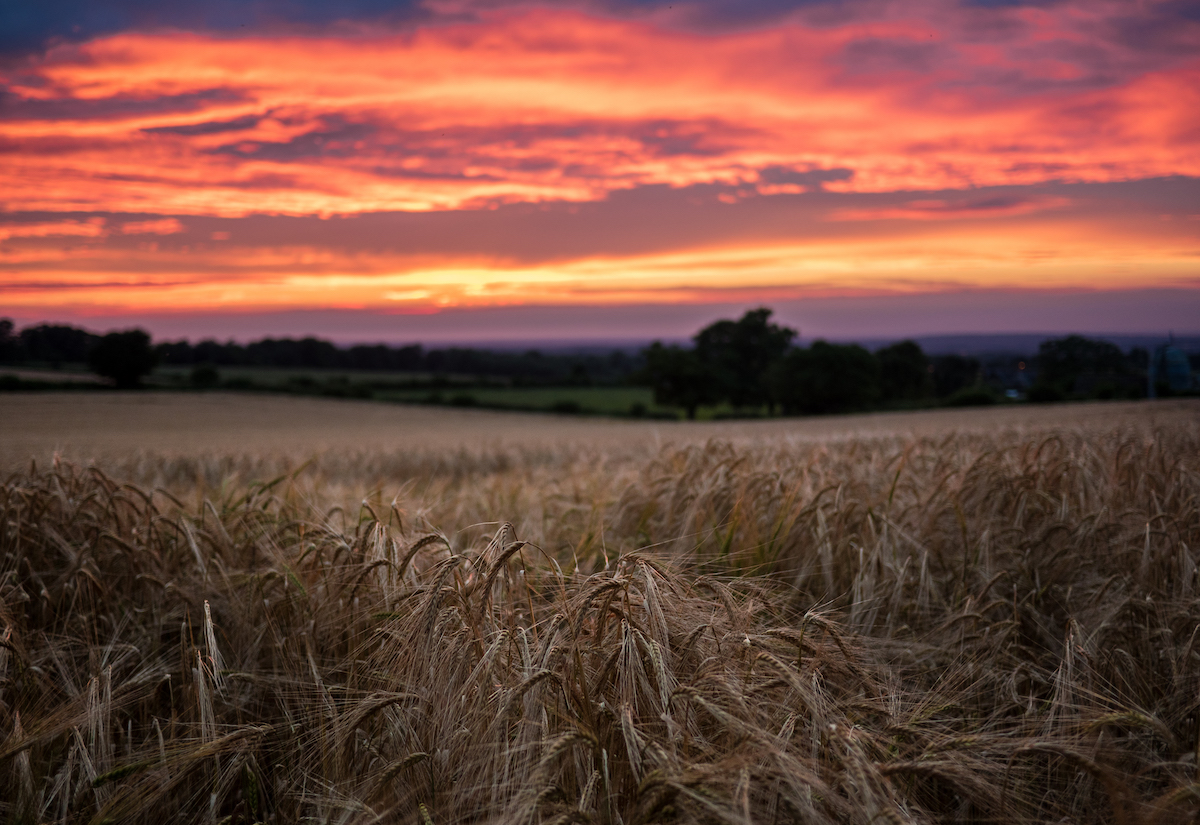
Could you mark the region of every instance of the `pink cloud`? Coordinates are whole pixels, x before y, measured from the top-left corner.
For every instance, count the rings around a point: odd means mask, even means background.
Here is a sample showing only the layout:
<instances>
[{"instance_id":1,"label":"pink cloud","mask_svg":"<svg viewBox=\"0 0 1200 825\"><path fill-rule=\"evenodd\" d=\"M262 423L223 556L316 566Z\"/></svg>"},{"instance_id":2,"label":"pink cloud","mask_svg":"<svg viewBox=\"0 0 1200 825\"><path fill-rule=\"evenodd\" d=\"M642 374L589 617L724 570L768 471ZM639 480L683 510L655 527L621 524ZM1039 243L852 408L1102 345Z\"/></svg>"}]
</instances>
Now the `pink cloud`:
<instances>
[{"instance_id":1,"label":"pink cloud","mask_svg":"<svg viewBox=\"0 0 1200 825\"><path fill-rule=\"evenodd\" d=\"M181 222L174 218L158 219L123 223L121 233L127 235L138 234L171 235L183 232L184 228Z\"/></svg>"},{"instance_id":2,"label":"pink cloud","mask_svg":"<svg viewBox=\"0 0 1200 825\"><path fill-rule=\"evenodd\" d=\"M923 221L977 219L990 219L1024 215L1067 207L1072 203L1069 199L1060 197L1029 197L995 196L984 198L948 200L933 199L927 200L911 200L895 206L868 208L846 208L833 210L827 219L833 221L915 220Z\"/></svg>"},{"instance_id":3,"label":"pink cloud","mask_svg":"<svg viewBox=\"0 0 1200 825\"><path fill-rule=\"evenodd\" d=\"M831 25L807 25L800 16L770 29L703 35L675 30L659 22L612 19L575 11L523 8L397 35L228 37L171 32L120 35L56 49L4 80L12 103L0 131L14 161L0 170L0 189L10 210L162 212L179 215L312 214L490 208L503 203L598 200L617 190L649 185L748 184L777 195L803 183L759 180L759 170L848 169L829 189L870 192L1029 184L1054 179L1104 181L1200 172L1200 60L1136 61L1137 50L1094 33L1120 8L968 11L946 2L925 2ZM980 28L982 15L1007 27Z\"/></svg>"},{"instance_id":4,"label":"pink cloud","mask_svg":"<svg viewBox=\"0 0 1200 825\"><path fill-rule=\"evenodd\" d=\"M917 291L959 285L1180 283L1195 273L1194 241L1183 218L1149 231L1135 204L1124 214L1099 216L1060 195L1069 185L1200 178L1200 25L1182 20L1152 36L1128 21L1161 6L1115 2L984 7L951 0L807 6L759 27L700 25L699 6L626 15L585 3L570 7L476 7L431 25L223 34L148 29L51 47L45 54L0 68L6 103L0 114L0 210L26 218L0 225L0 262L10 304L236 311L329 306L493 306L552 302L703 302L722 290L774 298L873 287ZM524 209L533 230L516 240L504 221L486 224L479 216L511 217ZM326 218L352 216L380 229L329 233ZM292 221L291 229L263 228L264 218Z\"/></svg>"},{"instance_id":5,"label":"pink cloud","mask_svg":"<svg viewBox=\"0 0 1200 825\"><path fill-rule=\"evenodd\" d=\"M84 237L97 238L106 235L105 220L102 216L82 220L70 220L4 225L0 225L0 241L15 238Z\"/></svg>"}]
</instances>

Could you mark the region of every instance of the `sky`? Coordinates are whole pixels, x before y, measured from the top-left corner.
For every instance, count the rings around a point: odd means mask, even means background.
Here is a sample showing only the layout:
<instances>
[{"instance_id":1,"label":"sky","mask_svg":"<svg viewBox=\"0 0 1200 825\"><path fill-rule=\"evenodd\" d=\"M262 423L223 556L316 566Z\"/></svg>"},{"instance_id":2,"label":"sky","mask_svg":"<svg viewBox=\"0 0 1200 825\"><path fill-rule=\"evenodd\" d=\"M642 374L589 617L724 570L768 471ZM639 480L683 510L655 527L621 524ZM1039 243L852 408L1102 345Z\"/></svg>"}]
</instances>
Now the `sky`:
<instances>
[{"instance_id":1,"label":"sky","mask_svg":"<svg viewBox=\"0 0 1200 825\"><path fill-rule=\"evenodd\" d=\"M196 0L189 4L69 1L0 6L0 314L24 324L53 320L98 330L141 325L157 337L316 334L344 341L463 341L682 338L714 319L767 305L803 335L839 338L982 332L1200 333L1200 2L1131 0L1080 3L989 0L663 0L348 2Z\"/></svg>"}]
</instances>

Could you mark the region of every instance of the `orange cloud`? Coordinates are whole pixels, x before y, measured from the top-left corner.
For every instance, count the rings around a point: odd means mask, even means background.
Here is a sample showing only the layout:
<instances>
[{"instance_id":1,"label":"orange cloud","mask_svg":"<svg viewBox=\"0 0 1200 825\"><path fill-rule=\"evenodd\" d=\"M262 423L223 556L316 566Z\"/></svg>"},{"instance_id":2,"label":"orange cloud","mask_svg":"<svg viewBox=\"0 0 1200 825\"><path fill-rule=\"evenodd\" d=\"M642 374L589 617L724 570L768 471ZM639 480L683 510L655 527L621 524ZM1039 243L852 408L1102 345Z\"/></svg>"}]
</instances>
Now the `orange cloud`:
<instances>
[{"instance_id":1,"label":"orange cloud","mask_svg":"<svg viewBox=\"0 0 1200 825\"><path fill-rule=\"evenodd\" d=\"M837 209L831 212L828 220L839 221L916 220L928 221L932 220L987 219L1024 215L1067 206L1071 203L1067 198L1054 197L995 196L971 199L945 200L913 200L894 206L875 208L855 208Z\"/></svg>"},{"instance_id":2,"label":"orange cloud","mask_svg":"<svg viewBox=\"0 0 1200 825\"><path fill-rule=\"evenodd\" d=\"M105 219L100 217L83 220L68 220L0 226L0 241L12 238L37 238L60 237L101 237L106 234Z\"/></svg>"},{"instance_id":3,"label":"orange cloud","mask_svg":"<svg viewBox=\"0 0 1200 825\"><path fill-rule=\"evenodd\" d=\"M251 213L314 214L474 208L502 203L597 199L616 189L655 184L682 186L710 182L759 184L765 193L787 192L788 182L759 181L761 168L852 171L826 186L841 191L923 190L1040 182L1049 178L1100 181L1200 172L1195 135L1200 109L1200 59L1137 76L1115 88L1013 93L999 85L983 96L961 89L969 73L1008 70L1010 61L964 46L947 66L920 73L890 67L887 83L866 82L847 72L845 54L866 38L913 50L940 33L936 27L899 21L812 28L797 24L720 36L688 34L652 25L542 9L495 13L481 22L432 27L401 35L337 37L224 37L177 33L119 35L80 45L62 45L5 80L19 102L1 128L17 162L0 168L0 189L8 210L96 210L237 216ZM1031 17L1030 42L1060 34L1065 10ZM1033 61L1029 68L1045 82L1071 74L1059 61Z\"/></svg>"},{"instance_id":4,"label":"orange cloud","mask_svg":"<svg viewBox=\"0 0 1200 825\"><path fill-rule=\"evenodd\" d=\"M720 34L678 30L665 10L635 21L527 6L399 32L364 31L312 36L204 35L175 31L122 34L75 44L0 70L0 293L6 306L30 310L279 310L337 306L426 313L441 307L699 301L910 292L984 287L1074 289L1196 286L1197 254L1193 223L1176 206L1153 228L1136 202L1124 214L1087 213L1064 185L1200 176L1200 44L1193 32L1179 35L1177 59L1153 59L1119 41L1094 35L1118 17L1122 3L998 10L1005 27L982 29L962 4L920 0L881 9L877 18L806 24L802 14L774 27ZM365 223L383 213L455 218L426 244L415 224L393 240L385 229L310 238L314 224ZM486 226L472 217L523 210L545 217L541 253L508 238L509 222ZM262 216L360 216L353 221L314 220L261 237L248 230ZM558 220L569 209L613 208L593 222ZM714 207L691 229L692 199ZM677 193L671 211L657 211L652 195Z\"/></svg>"},{"instance_id":5,"label":"orange cloud","mask_svg":"<svg viewBox=\"0 0 1200 825\"><path fill-rule=\"evenodd\" d=\"M179 220L172 218L154 220L130 222L123 223L121 230L122 234L146 234L167 235L179 233L185 230Z\"/></svg>"},{"instance_id":6,"label":"orange cloud","mask_svg":"<svg viewBox=\"0 0 1200 825\"><path fill-rule=\"evenodd\" d=\"M1186 237L1160 238L1161 247L1151 250L1137 234L1068 222L1044 225L1031 215L1014 228L973 226L968 233L949 222L917 233L818 238L802 242L746 243L635 255L601 256L523 264L481 256L434 257L301 246L240 249L217 244L177 250L89 251L3 285L4 302L14 310L44 306L50 294L59 307L162 311L185 306L193 311L249 310L274 311L314 307L423 312L449 307L700 302L716 300L773 300L854 295L903 294L980 288L1053 289L1185 288L1198 286L1196 250Z\"/></svg>"}]
</instances>

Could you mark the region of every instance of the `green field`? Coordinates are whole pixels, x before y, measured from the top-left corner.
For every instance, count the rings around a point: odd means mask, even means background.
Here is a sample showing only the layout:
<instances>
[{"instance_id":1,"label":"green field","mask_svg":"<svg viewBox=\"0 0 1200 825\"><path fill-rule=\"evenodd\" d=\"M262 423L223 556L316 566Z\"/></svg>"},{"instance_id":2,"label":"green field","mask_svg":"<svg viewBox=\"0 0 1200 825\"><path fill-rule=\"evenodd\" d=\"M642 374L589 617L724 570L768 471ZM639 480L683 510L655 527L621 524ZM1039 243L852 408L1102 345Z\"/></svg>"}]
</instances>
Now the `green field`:
<instances>
[{"instance_id":1,"label":"green field","mask_svg":"<svg viewBox=\"0 0 1200 825\"><path fill-rule=\"evenodd\" d=\"M385 391L374 394L379 400L410 402L447 403L459 406L478 406L501 409L538 410L616 415L645 414L675 415L675 410L658 406L653 403L653 393L649 388L637 387L471 387L459 389L450 388Z\"/></svg>"},{"instance_id":2,"label":"green field","mask_svg":"<svg viewBox=\"0 0 1200 825\"><path fill-rule=\"evenodd\" d=\"M677 408L655 404L652 390L647 387L621 386L508 386L503 379L481 379L475 376L403 372L373 372L300 368L222 367L218 369L219 383L212 389L276 392L333 397L369 399L387 402L412 403L560 413L665 418L680 418L683 412ZM145 380L148 387L166 389L191 389L191 367L160 367ZM28 381L96 380L76 364L67 370L21 373ZM726 406L701 408L698 418L706 420L728 416L734 411Z\"/></svg>"},{"instance_id":3,"label":"green field","mask_svg":"<svg viewBox=\"0 0 1200 825\"><path fill-rule=\"evenodd\" d=\"M503 379L482 380L474 376L419 373L366 372L342 370L280 369L249 367L219 368L220 387L227 389L280 391L307 394L365 398L389 402L443 404L501 409L611 415L649 415L657 417L676 417L676 409L654 405L652 390L642 387L612 386L530 387L506 386ZM187 386L191 368L159 368L148 382L164 388Z\"/></svg>"},{"instance_id":4,"label":"green field","mask_svg":"<svg viewBox=\"0 0 1200 825\"><path fill-rule=\"evenodd\" d=\"M505 386L502 379L483 381L473 376L331 370L231 367L219 369L220 387L229 389L278 391L305 394L366 398L388 402L432 404L497 409L624 416L628 415L673 418L680 416L678 409L655 405L652 390L645 387L617 386ZM188 382L190 368L159 368L152 377L151 382L162 387L183 386Z\"/></svg>"},{"instance_id":5,"label":"green field","mask_svg":"<svg viewBox=\"0 0 1200 825\"><path fill-rule=\"evenodd\" d=\"M217 368L221 381L249 381L261 386L281 387L299 382L311 381L320 384L331 382L347 382L355 384L402 383L429 382L435 379L433 373L419 372L397 372L307 368L284 368L245 366L222 366ZM148 384L163 386L186 384L194 367L186 366L158 367L147 379ZM475 380L472 376L442 375L437 378L450 383L469 383Z\"/></svg>"}]
</instances>

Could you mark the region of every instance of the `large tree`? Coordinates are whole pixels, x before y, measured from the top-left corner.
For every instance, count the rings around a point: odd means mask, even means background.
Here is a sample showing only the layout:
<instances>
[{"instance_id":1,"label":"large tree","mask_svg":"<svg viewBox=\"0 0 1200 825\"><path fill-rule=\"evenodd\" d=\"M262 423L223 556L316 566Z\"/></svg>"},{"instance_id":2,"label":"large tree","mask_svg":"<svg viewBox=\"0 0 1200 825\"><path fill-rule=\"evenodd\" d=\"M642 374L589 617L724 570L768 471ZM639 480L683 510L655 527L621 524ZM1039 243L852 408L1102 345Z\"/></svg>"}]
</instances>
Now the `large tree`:
<instances>
[{"instance_id":1,"label":"large tree","mask_svg":"<svg viewBox=\"0 0 1200 825\"><path fill-rule=\"evenodd\" d=\"M654 391L655 404L683 407L689 419L695 419L698 407L704 404L715 403L719 398L716 385L700 360L695 350L674 346L665 346L659 342L654 342L645 352L644 377Z\"/></svg>"},{"instance_id":2,"label":"large tree","mask_svg":"<svg viewBox=\"0 0 1200 825\"><path fill-rule=\"evenodd\" d=\"M703 367L710 376L720 396L738 408L773 407L777 400L773 397L767 375L771 368L787 351L797 331L770 322L771 309L760 308L746 312L738 321L722 320L703 328L695 337L695 351Z\"/></svg>"},{"instance_id":3,"label":"large tree","mask_svg":"<svg viewBox=\"0 0 1200 825\"><path fill-rule=\"evenodd\" d=\"M779 399L785 414L821 414L845 412L869 408L879 399L879 363L869 351L857 345L836 345L818 339L809 349L791 349L771 370L770 379L775 397Z\"/></svg>"},{"instance_id":4,"label":"large tree","mask_svg":"<svg viewBox=\"0 0 1200 825\"><path fill-rule=\"evenodd\" d=\"M119 388L134 388L139 386L142 378L152 370L158 361L148 334L139 328L107 334L95 344L88 354L88 365L91 370L101 376L113 380Z\"/></svg>"},{"instance_id":5,"label":"large tree","mask_svg":"<svg viewBox=\"0 0 1200 825\"><path fill-rule=\"evenodd\" d=\"M1091 339L1078 335L1071 335L1067 337L1045 341L1040 345L1037 358L1038 374L1038 383L1054 388L1064 393L1072 392L1079 377L1085 374L1103 375L1107 376L1128 374L1132 371L1130 362L1117 346L1107 341Z\"/></svg>"},{"instance_id":6,"label":"large tree","mask_svg":"<svg viewBox=\"0 0 1200 825\"><path fill-rule=\"evenodd\" d=\"M20 340L14 333L14 324L10 318L0 318L0 363L18 361L20 354Z\"/></svg>"},{"instance_id":7,"label":"large tree","mask_svg":"<svg viewBox=\"0 0 1200 825\"><path fill-rule=\"evenodd\" d=\"M881 392L884 402L914 401L927 397L933 390L932 373L928 359L918 344L910 340L905 340L876 351L875 356L879 363Z\"/></svg>"}]
</instances>

